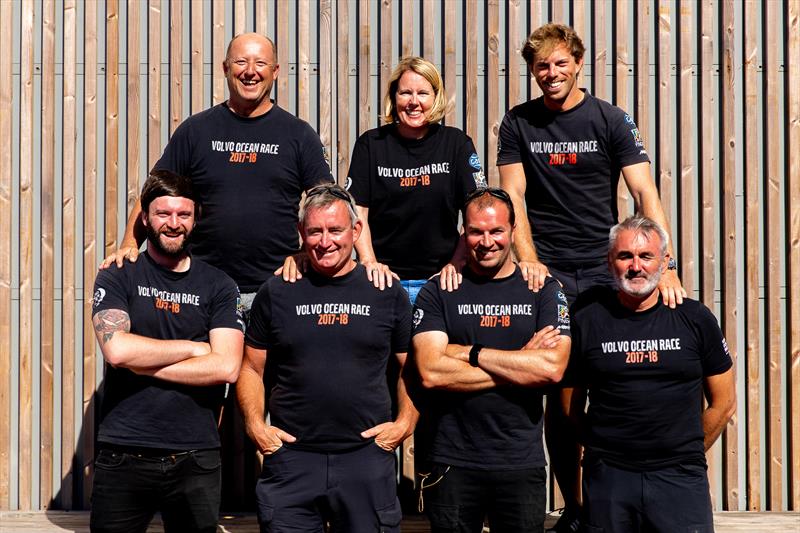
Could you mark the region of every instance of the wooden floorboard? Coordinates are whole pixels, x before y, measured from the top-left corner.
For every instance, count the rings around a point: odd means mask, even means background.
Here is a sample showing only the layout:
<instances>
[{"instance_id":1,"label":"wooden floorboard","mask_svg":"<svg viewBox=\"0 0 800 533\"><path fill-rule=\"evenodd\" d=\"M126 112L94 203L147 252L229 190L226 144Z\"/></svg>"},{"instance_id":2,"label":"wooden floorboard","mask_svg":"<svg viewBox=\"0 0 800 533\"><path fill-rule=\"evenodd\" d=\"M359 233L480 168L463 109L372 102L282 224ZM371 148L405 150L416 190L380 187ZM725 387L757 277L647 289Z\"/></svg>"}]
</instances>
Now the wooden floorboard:
<instances>
[{"instance_id":1,"label":"wooden floorboard","mask_svg":"<svg viewBox=\"0 0 800 533\"><path fill-rule=\"evenodd\" d=\"M55 533L60 532L89 533L89 513L85 511L57 511L27 512L1 511L0 516L0 533ZM764 513L744 512L719 512L714 515L716 533L800 533L800 513L786 513L768 512ZM242 515L225 515L220 522L219 533L259 533L254 514ZM418 516L408 516L403 520L402 529L403 533L429 533L429 526L425 519ZM148 533L164 533L160 521L157 517L148 529ZM555 517L548 516L547 525L553 524Z\"/></svg>"}]
</instances>

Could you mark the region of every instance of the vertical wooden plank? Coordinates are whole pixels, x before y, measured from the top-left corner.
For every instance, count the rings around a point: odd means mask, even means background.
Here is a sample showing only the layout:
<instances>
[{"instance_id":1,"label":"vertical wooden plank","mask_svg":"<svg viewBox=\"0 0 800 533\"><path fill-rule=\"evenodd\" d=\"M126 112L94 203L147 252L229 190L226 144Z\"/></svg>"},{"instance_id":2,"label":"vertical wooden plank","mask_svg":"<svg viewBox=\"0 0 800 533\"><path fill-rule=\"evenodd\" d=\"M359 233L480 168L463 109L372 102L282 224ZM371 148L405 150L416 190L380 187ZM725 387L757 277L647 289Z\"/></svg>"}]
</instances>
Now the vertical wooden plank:
<instances>
[{"instance_id":1,"label":"vertical wooden plank","mask_svg":"<svg viewBox=\"0 0 800 533\"><path fill-rule=\"evenodd\" d=\"M160 156L162 151L160 130L161 116L161 0L149 0L148 21L148 126L147 134L148 142L148 169L152 168Z\"/></svg>"},{"instance_id":2,"label":"vertical wooden plank","mask_svg":"<svg viewBox=\"0 0 800 533\"><path fill-rule=\"evenodd\" d=\"M358 129L359 135L370 129L372 123L372 113L371 109L372 101L370 75L371 75L370 54L370 15L369 2L360 2L359 6L358 77ZM345 43L341 41L342 23L340 17L339 34L339 51ZM379 124L383 114L382 99L377 112ZM344 74L341 62L338 68L340 78ZM349 160L350 146L345 146L344 149ZM379 86L378 91L380 99L385 88Z\"/></svg>"},{"instance_id":3,"label":"vertical wooden plank","mask_svg":"<svg viewBox=\"0 0 800 533\"><path fill-rule=\"evenodd\" d=\"M337 2L337 101L346 103L350 102L349 85L349 9L348 2ZM349 133L349 120L337 120L337 180L341 185L345 181L349 167L350 148ZM363 39L363 25L360 31L362 36L360 44L361 54L366 46L368 55L369 39ZM364 19L362 14L361 24L369 24L368 16Z\"/></svg>"},{"instance_id":4,"label":"vertical wooden plank","mask_svg":"<svg viewBox=\"0 0 800 533\"><path fill-rule=\"evenodd\" d=\"M204 27L204 12L202 0L192 0L190 7L190 22L192 30L190 32L191 59L190 90L191 106L190 113L193 114L197 113L205 109L204 92L204 37L206 32L202 30ZM220 67L216 65L212 65L212 70Z\"/></svg>"},{"instance_id":5,"label":"vertical wooden plank","mask_svg":"<svg viewBox=\"0 0 800 533\"><path fill-rule=\"evenodd\" d=\"M246 21L246 0L234 0L233 4L234 18L233 35L238 35L248 31Z\"/></svg>"},{"instance_id":6,"label":"vertical wooden plank","mask_svg":"<svg viewBox=\"0 0 800 533\"><path fill-rule=\"evenodd\" d=\"M487 148L484 159L484 168L488 168L488 181L491 186L499 186L499 175L496 164L497 145L500 121L499 96L499 25L500 11L499 0L488 0L486 7L487 13L486 19L487 23L486 76L486 128Z\"/></svg>"},{"instance_id":7,"label":"vertical wooden plank","mask_svg":"<svg viewBox=\"0 0 800 533\"><path fill-rule=\"evenodd\" d=\"M106 66L105 89L106 96L105 117L105 220L104 257L117 250L117 213L118 145L119 125L118 121L119 105L119 0L107 0L106 5Z\"/></svg>"},{"instance_id":8,"label":"vertical wooden plank","mask_svg":"<svg viewBox=\"0 0 800 533\"><path fill-rule=\"evenodd\" d=\"M678 208L678 215L680 222L680 230L678 234L673 226L673 235L680 234L680 247L677 251L679 260L681 280L685 290L690 296L695 286L695 204L696 200L695 189L696 172L693 145L695 138L693 127L693 74L692 55L694 28L692 24L694 3L689 0L680 0L678 5L679 13L679 33L678 37L679 55L678 59L679 83L678 105L680 110L678 140L680 156L680 202Z\"/></svg>"},{"instance_id":9,"label":"vertical wooden plank","mask_svg":"<svg viewBox=\"0 0 800 533\"><path fill-rule=\"evenodd\" d=\"M32 398L33 378L32 374L33 340L32 333L33 323L33 164L34 96L34 4L32 0L24 0L21 4L22 16L20 38L21 57L20 64L20 128L19 171L20 175L19 194L19 415L19 507L23 510L31 510L32 500Z\"/></svg>"},{"instance_id":10,"label":"vertical wooden plank","mask_svg":"<svg viewBox=\"0 0 800 533\"><path fill-rule=\"evenodd\" d=\"M649 71L651 30L650 26L651 8L648 2L640 2L635 4L635 26L634 30L635 64L634 90L636 103L635 112L635 121L645 145L651 155L651 159L657 145L650 134L650 122L649 118L650 108L649 94L650 90L650 78Z\"/></svg>"},{"instance_id":11,"label":"vertical wooden plank","mask_svg":"<svg viewBox=\"0 0 800 533\"><path fill-rule=\"evenodd\" d=\"M784 251L781 246L781 170L779 165L781 136L778 75L779 64L778 45L780 22L780 3L766 2L764 12L764 27L773 30L764 32L766 39L764 54L766 81L765 93L766 103L764 146L766 160L764 186L764 201L766 205L765 224L765 301L766 305L765 322L767 330L765 340L768 362L767 385L769 408L767 432L768 436L769 510L774 511L783 510L784 468L784 456L782 446L785 432L781 389L783 367L781 329L783 304L780 297L781 275L781 261Z\"/></svg>"},{"instance_id":12,"label":"vertical wooden plank","mask_svg":"<svg viewBox=\"0 0 800 533\"><path fill-rule=\"evenodd\" d=\"M140 0L128 0L127 25L127 112L126 129L127 135L126 156L126 215L131 211L139 195L140 187L140 123L141 97L140 64L141 60L140 47ZM193 33L202 34L199 30Z\"/></svg>"},{"instance_id":13,"label":"vertical wooden plank","mask_svg":"<svg viewBox=\"0 0 800 533\"><path fill-rule=\"evenodd\" d=\"M614 27L616 36L615 57L615 70L614 83L616 99L615 104L631 115L632 110L629 104L628 85L631 66L628 54L628 2L624 0L617 0L615 6L615 14ZM620 179L618 183L617 196L618 216L620 221L627 217L632 209L630 204L631 200L624 180ZM642 125L637 119L637 126L642 132Z\"/></svg>"},{"instance_id":14,"label":"vertical wooden plank","mask_svg":"<svg viewBox=\"0 0 800 533\"><path fill-rule=\"evenodd\" d=\"M657 142L658 146L659 187L662 206L668 223L671 218L672 208L673 175L672 170L672 126L673 108L671 100L672 83L671 64L671 43L672 22L670 0L659 0L658 9L658 110L659 117ZM673 231L669 233L674 236L677 232ZM677 251L677 246L673 245Z\"/></svg>"},{"instance_id":15,"label":"vertical wooden plank","mask_svg":"<svg viewBox=\"0 0 800 533\"><path fill-rule=\"evenodd\" d=\"M714 135L717 113L702 113L706 109L718 110L717 99L713 88L714 48L713 34L714 18L714 3L702 3L700 14L701 35L700 66L700 93L696 110L699 121L698 128L701 138L701 144L698 156L700 163L700 176L702 202L701 223L702 242L701 289L701 299L707 307L714 310L714 293L716 270L716 263L714 229L715 224L714 199L714 169L717 164L716 148L714 142Z\"/></svg>"},{"instance_id":16,"label":"vertical wooden plank","mask_svg":"<svg viewBox=\"0 0 800 533\"><path fill-rule=\"evenodd\" d=\"M255 10L256 24L256 32L262 35L268 35L268 7L267 0L256 0Z\"/></svg>"},{"instance_id":17,"label":"vertical wooden plank","mask_svg":"<svg viewBox=\"0 0 800 533\"><path fill-rule=\"evenodd\" d=\"M606 2L601 1L593 3L594 25L595 29L593 37L594 39L593 78L592 89L595 96L604 100L609 100L607 81L607 68L608 54L606 30Z\"/></svg>"},{"instance_id":18,"label":"vertical wooden plank","mask_svg":"<svg viewBox=\"0 0 800 533\"><path fill-rule=\"evenodd\" d=\"M521 40L519 36L520 8L520 0L508 0L507 5L507 24L508 32L506 36L506 106L508 110L520 103L520 72L519 74L520 60ZM484 166L490 162L496 161L496 153L487 153L485 157Z\"/></svg>"},{"instance_id":19,"label":"vertical wooden plank","mask_svg":"<svg viewBox=\"0 0 800 533\"><path fill-rule=\"evenodd\" d=\"M734 5L733 0L724 0L722 6L723 53L722 86L722 129L721 144L723 148L722 184L723 190L723 204L722 223L723 245L722 316L723 331L732 357L735 362L738 356L737 345L737 322L738 310L736 294L736 266L737 262L736 249L736 185L735 162L736 154L734 85L735 81L735 38ZM726 510L738 510L738 453L737 438L738 428L737 415L734 415L726 428L723 441L724 447L723 472L725 489L723 501Z\"/></svg>"},{"instance_id":20,"label":"vertical wooden plank","mask_svg":"<svg viewBox=\"0 0 800 533\"><path fill-rule=\"evenodd\" d=\"M569 25L569 21L567 17L567 0L553 0L550 5L551 5L551 11L550 22L558 23L562 24Z\"/></svg>"},{"instance_id":21,"label":"vertical wooden plank","mask_svg":"<svg viewBox=\"0 0 800 533\"><path fill-rule=\"evenodd\" d=\"M401 6L400 20L403 22L400 24L401 38L401 55L402 57L414 55L413 45L414 29L414 0L401 0Z\"/></svg>"},{"instance_id":22,"label":"vertical wooden plank","mask_svg":"<svg viewBox=\"0 0 800 533\"><path fill-rule=\"evenodd\" d=\"M11 150L0 150L0 416L9 421L0 424L0 509L10 509L10 461L11 457L10 398L11 353L12 271L11 241L12 223L12 163ZM0 138L12 140L12 124L13 94L12 77L12 67L13 5L9 2L0 2Z\"/></svg>"},{"instance_id":23,"label":"vertical wooden plank","mask_svg":"<svg viewBox=\"0 0 800 533\"><path fill-rule=\"evenodd\" d=\"M529 11L528 15L529 27L528 36L537 29L544 23L543 18L541 15L541 6L543 2L542 0L531 0L528 4ZM533 99L541 96L541 91L529 69L527 67L529 79L529 98Z\"/></svg>"},{"instance_id":24,"label":"vertical wooden plank","mask_svg":"<svg viewBox=\"0 0 800 533\"><path fill-rule=\"evenodd\" d=\"M75 0L65 0L63 7L63 68L62 173L62 278L61 407L61 469L60 508L71 509L73 504L73 493L75 442L75 411L74 407L75 391L75 328L76 324L75 301L76 201L76 47L77 32Z\"/></svg>"},{"instance_id":25,"label":"vertical wooden plank","mask_svg":"<svg viewBox=\"0 0 800 533\"><path fill-rule=\"evenodd\" d=\"M589 32L586 23L586 9L584 0L571 0L572 18L572 26L579 36L586 42L588 42L589 36ZM582 76L586 76L583 72Z\"/></svg>"},{"instance_id":26,"label":"vertical wooden plank","mask_svg":"<svg viewBox=\"0 0 800 533\"><path fill-rule=\"evenodd\" d=\"M310 78L309 49L309 39L310 25L309 12L310 8L309 4L309 0L300 0L297 5L297 39L298 43L297 54L297 116L305 121L309 120L309 111L310 107L309 98L309 82Z\"/></svg>"},{"instance_id":27,"label":"vertical wooden plank","mask_svg":"<svg viewBox=\"0 0 800 533\"><path fill-rule=\"evenodd\" d=\"M465 92L466 96L465 109L465 131L474 141L478 142L478 84L477 48L478 44L478 26L477 22L479 15L477 2L467 2L464 7L465 11L466 25L464 30L465 50L464 56L465 72Z\"/></svg>"},{"instance_id":28,"label":"vertical wooden plank","mask_svg":"<svg viewBox=\"0 0 800 533\"><path fill-rule=\"evenodd\" d=\"M790 404L790 420L800 420L800 0L789 0L787 7L786 22L788 41L787 69L788 89L786 110L788 115L783 123L787 125L788 144L786 151L788 158L787 164L788 168L786 189L789 196L786 228L789 245L787 280L788 290L789 358L790 371L789 375L791 382L789 386ZM800 447L800 424L790 422L789 464L793 466L790 472L790 485L789 508L796 511L800 509Z\"/></svg>"},{"instance_id":29,"label":"vertical wooden plank","mask_svg":"<svg viewBox=\"0 0 800 533\"><path fill-rule=\"evenodd\" d=\"M760 311L761 305L759 285L760 229L759 225L761 208L759 199L760 159L751 150L744 150L745 216L746 259L745 270L746 378L747 429L746 484L746 510L761 510L761 455L760 451L761 427L760 383L761 345ZM758 127L760 111L758 92L759 79L758 66L758 3L754 0L747 0L744 4L744 49L743 53L744 97L744 146L757 147L759 140Z\"/></svg>"},{"instance_id":30,"label":"vertical wooden plank","mask_svg":"<svg viewBox=\"0 0 800 533\"><path fill-rule=\"evenodd\" d=\"M381 0L380 15L380 41L379 48L380 52L379 89L381 97L386 90L391 73L393 64L392 45L392 34L393 30L392 17L392 0ZM379 118L378 123L382 122Z\"/></svg>"},{"instance_id":31,"label":"vertical wooden plank","mask_svg":"<svg viewBox=\"0 0 800 533\"><path fill-rule=\"evenodd\" d=\"M174 1L169 4L170 15L169 32L169 97L170 107L169 114L170 118L169 131L171 136L183 119L183 102L182 49L183 17L182 3Z\"/></svg>"},{"instance_id":32,"label":"vertical wooden plank","mask_svg":"<svg viewBox=\"0 0 800 533\"><path fill-rule=\"evenodd\" d=\"M332 127L331 98L332 82L332 51L331 47L332 37L332 11L331 0L320 0L319 7L319 94L319 133L329 165L332 146L332 141L331 137Z\"/></svg>"},{"instance_id":33,"label":"vertical wooden plank","mask_svg":"<svg viewBox=\"0 0 800 533\"><path fill-rule=\"evenodd\" d=\"M435 64L437 60L437 48L436 44L437 40L436 29L436 8L440 5L438 0L422 0L422 56Z\"/></svg>"},{"instance_id":34,"label":"vertical wooden plank","mask_svg":"<svg viewBox=\"0 0 800 533\"><path fill-rule=\"evenodd\" d=\"M457 82L456 29L458 26L456 19L456 0L445 0L445 13L443 22L444 40L444 79L445 87L448 92L448 102L447 113L445 119L447 125L454 126L457 120L456 105L457 99L456 95L460 93L457 87Z\"/></svg>"},{"instance_id":35,"label":"vertical wooden plank","mask_svg":"<svg viewBox=\"0 0 800 533\"><path fill-rule=\"evenodd\" d=\"M42 14L42 71L41 100L42 104L41 195L41 239L40 374L40 445L39 450L40 462L39 492L40 508L45 509L49 507L53 494L53 416L54 314L55 266L54 262L55 156L55 6L54 0L44 0Z\"/></svg>"},{"instance_id":36,"label":"vertical wooden plank","mask_svg":"<svg viewBox=\"0 0 800 533\"><path fill-rule=\"evenodd\" d=\"M288 110L289 102L289 94L288 87L290 60L290 56L289 49L290 45L289 24L290 7L288 0L278 0L277 5L277 38L278 60L284 69L283 75L279 75L277 82L277 104L284 109Z\"/></svg>"},{"instance_id":37,"label":"vertical wooden plank","mask_svg":"<svg viewBox=\"0 0 800 533\"><path fill-rule=\"evenodd\" d=\"M224 0L212 0L212 60L211 64L212 84L212 105L219 104L225 100L225 90L226 84L222 64L225 59L226 46L225 25L225 5Z\"/></svg>"},{"instance_id":38,"label":"vertical wooden plank","mask_svg":"<svg viewBox=\"0 0 800 533\"><path fill-rule=\"evenodd\" d=\"M98 5L92 1L84 4L84 64L83 185L84 211L83 216L83 371L82 396L83 415L81 432L87 437L83 439L80 457L81 462L82 500L87 506L90 498L93 471L92 462L94 454L94 436L95 432L93 396L96 388L95 371L96 342L91 320L93 285L97 267L96 218L97 142L98 138L97 115L97 41Z\"/></svg>"}]
</instances>

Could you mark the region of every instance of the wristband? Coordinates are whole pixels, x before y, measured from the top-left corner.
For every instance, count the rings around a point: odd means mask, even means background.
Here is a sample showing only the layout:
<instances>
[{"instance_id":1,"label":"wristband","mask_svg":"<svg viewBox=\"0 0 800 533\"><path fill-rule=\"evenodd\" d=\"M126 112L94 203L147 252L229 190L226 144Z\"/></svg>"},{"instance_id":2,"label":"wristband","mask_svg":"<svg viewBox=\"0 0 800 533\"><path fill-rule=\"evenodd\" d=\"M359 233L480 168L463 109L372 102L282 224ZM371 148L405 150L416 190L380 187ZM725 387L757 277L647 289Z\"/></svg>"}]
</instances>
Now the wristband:
<instances>
[{"instance_id":1,"label":"wristband","mask_svg":"<svg viewBox=\"0 0 800 533\"><path fill-rule=\"evenodd\" d=\"M478 357L480 352L485 346L481 344L474 344L469 352L469 364L474 367L479 367Z\"/></svg>"}]
</instances>

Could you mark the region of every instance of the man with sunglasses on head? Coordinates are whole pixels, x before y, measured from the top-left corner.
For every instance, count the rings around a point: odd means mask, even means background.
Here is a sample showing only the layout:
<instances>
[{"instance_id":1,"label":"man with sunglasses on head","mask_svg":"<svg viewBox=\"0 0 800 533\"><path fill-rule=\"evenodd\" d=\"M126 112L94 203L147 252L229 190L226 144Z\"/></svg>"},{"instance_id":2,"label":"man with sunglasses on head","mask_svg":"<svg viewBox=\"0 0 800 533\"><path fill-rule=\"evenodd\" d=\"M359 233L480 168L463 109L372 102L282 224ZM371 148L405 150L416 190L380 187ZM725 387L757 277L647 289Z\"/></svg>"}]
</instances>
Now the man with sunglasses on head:
<instances>
[{"instance_id":1,"label":"man with sunglasses on head","mask_svg":"<svg viewBox=\"0 0 800 533\"><path fill-rule=\"evenodd\" d=\"M434 533L479 533L487 516L492 531L522 533L543 531L546 495L545 459L542 438L542 387L559 381L565 371L570 348L568 308L558 283L550 277L538 292L531 292L517 265L511 260L511 245L516 234L513 205L508 195L501 189L481 188L469 195L463 208L464 236L468 255L461 285L451 293L441 288L435 275L420 291L413 313L414 331L412 341L416 361L426 393L424 417L431 419L433 435L430 454L431 472L423 474L422 497Z\"/></svg>"},{"instance_id":2,"label":"man with sunglasses on head","mask_svg":"<svg viewBox=\"0 0 800 533\"><path fill-rule=\"evenodd\" d=\"M418 415L406 391L406 372L402 371L408 349L411 322L409 298L398 283L381 291L369 281L363 267L352 259L353 247L363 230L351 195L338 185L322 185L310 190L304 200L298 227L310 268L303 277L292 283L275 276L262 285L255 298L246 337L245 357L236 390L248 434L264 457L262 473L257 485L258 518L262 532L322 531L326 521L334 533L398 532L402 514L397 495L394 451L413 431ZM397 415L392 419L392 395L387 382L387 364L395 357L402 370L396 383ZM264 371L270 376L269 425L265 421Z\"/></svg>"}]
</instances>

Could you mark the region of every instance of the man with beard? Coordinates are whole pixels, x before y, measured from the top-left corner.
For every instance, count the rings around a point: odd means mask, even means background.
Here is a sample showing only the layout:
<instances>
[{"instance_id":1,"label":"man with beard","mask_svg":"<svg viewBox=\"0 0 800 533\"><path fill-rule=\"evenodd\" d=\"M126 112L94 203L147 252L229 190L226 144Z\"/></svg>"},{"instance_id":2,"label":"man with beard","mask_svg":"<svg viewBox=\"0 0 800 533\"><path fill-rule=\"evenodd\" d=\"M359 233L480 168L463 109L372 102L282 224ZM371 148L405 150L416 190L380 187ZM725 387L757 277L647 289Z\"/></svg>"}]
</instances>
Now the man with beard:
<instances>
[{"instance_id":1,"label":"man with beard","mask_svg":"<svg viewBox=\"0 0 800 533\"><path fill-rule=\"evenodd\" d=\"M166 532L216 532L220 500L220 443L215 420L223 397L224 384L236 382L241 364L243 341L243 323L238 308L238 291L233 280L221 271L193 257L185 249L201 209L190 180L167 171L153 171L146 182L141 195L141 221L147 233L147 248L140 260L121 269L114 266L100 272L95 282L93 324L107 367L101 411L90 523L92 532L144 532L156 511L162 515Z\"/></svg>"},{"instance_id":2,"label":"man with beard","mask_svg":"<svg viewBox=\"0 0 800 533\"><path fill-rule=\"evenodd\" d=\"M570 344L567 302L557 282L550 277L538 292L532 293L510 254L514 235L514 213L510 198L502 189L482 188L468 195L464 208L464 236L468 253L462 284L452 293L441 288L435 275L421 290L415 304L413 347L423 386L428 390L422 417L432 421L431 472L423 475L422 496L434 533L479 533L487 516L492 532L540 533L543 527L546 495L545 459L542 440L542 387L559 381L566 367Z\"/></svg>"},{"instance_id":3,"label":"man with beard","mask_svg":"<svg viewBox=\"0 0 800 533\"><path fill-rule=\"evenodd\" d=\"M561 403L574 422L584 448L583 477L584 520L589 530L610 533L714 531L704 455L720 434L735 410L734 370L724 337L710 309L688 297L676 310L663 305L658 284L667 267L666 232L652 220L639 216L629 218L610 229L608 265L619 289L597 289L581 298L572 311L572 356ZM704 394L708 404L701 408ZM584 407L588 393L588 412Z\"/></svg>"},{"instance_id":4,"label":"man with beard","mask_svg":"<svg viewBox=\"0 0 800 533\"><path fill-rule=\"evenodd\" d=\"M332 533L398 532L402 515L397 495L394 451L413 431L418 415L406 391L406 374L402 369L407 353L411 323L409 298L398 283L379 291L366 276L365 267L352 259L353 245L363 231L352 196L338 185L321 185L308 192L301 211L299 229L311 269L293 284L274 276L263 285L254 300L237 394L248 434L264 457L262 472L256 488L259 524L264 533L321 532L328 521ZM396 384L398 412L394 420L386 372L390 358L396 358L401 370ZM265 423L264 369L270 374L269 424Z\"/></svg>"}]
</instances>

